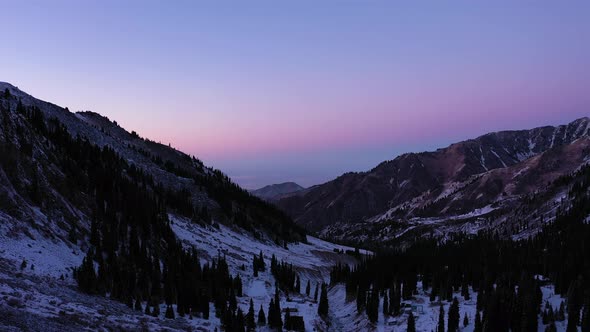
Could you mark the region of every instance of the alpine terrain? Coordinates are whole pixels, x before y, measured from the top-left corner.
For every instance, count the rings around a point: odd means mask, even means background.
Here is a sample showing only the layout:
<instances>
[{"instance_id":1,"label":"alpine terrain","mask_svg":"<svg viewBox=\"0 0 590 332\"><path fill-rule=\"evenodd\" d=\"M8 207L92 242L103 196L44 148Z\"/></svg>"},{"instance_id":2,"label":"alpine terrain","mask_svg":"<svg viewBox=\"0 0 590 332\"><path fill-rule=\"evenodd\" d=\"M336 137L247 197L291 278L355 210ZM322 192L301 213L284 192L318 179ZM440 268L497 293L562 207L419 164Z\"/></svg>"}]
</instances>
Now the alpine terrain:
<instances>
[{"instance_id":1,"label":"alpine terrain","mask_svg":"<svg viewBox=\"0 0 590 332\"><path fill-rule=\"evenodd\" d=\"M494 133L432 152L403 155L368 172L346 174L333 181L306 189L292 183L266 187L253 193L246 192L218 170L205 166L199 159L121 128L116 122L93 112L75 112L32 97L9 83L0 83L0 331L441 331L590 331L590 245L590 215L589 119L583 118L564 126ZM332 238L350 246L325 241Z\"/></svg>"},{"instance_id":2,"label":"alpine terrain","mask_svg":"<svg viewBox=\"0 0 590 332\"><path fill-rule=\"evenodd\" d=\"M555 217L556 207L555 203L567 199L568 186L557 180L581 169L590 161L590 118L581 118L566 125L541 127L529 130L494 132L431 152L409 153L385 162L366 172L345 174L332 181L281 199L276 203L302 226L327 238L350 241L378 240L384 242L402 242L417 236L436 234L440 236L460 232L474 233L483 229L497 230L504 237L525 237Z\"/></svg>"}]
</instances>

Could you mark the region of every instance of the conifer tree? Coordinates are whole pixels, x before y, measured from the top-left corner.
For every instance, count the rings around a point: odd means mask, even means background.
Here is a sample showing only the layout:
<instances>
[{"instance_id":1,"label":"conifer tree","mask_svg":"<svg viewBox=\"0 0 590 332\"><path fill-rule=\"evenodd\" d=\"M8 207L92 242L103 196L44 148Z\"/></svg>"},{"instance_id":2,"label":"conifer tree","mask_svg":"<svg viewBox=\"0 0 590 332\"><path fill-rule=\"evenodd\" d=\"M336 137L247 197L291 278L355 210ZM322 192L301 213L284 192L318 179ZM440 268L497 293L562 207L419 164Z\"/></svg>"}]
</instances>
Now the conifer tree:
<instances>
[{"instance_id":1,"label":"conifer tree","mask_svg":"<svg viewBox=\"0 0 590 332\"><path fill-rule=\"evenodd\" d=\"M266 325L266 317L262 306L261 304L260 309L258 315L258 326L262 326Z\"/></svg>"},{"instance_id":2,"label":"conifer tree","mask_svg":"<svg viewBox=\"0 0 590 332\"><path fill-rule=\"evenodd\" d=\"M439 315L437 327L437 332L445 332L444 323L444 309L442 304L441 303L439 310Z\"/></svg>"},{"instance_id":3,"label":"conifer tree","mask_svg":"<svg viewBox=\"0 0 590 332\"><path fill-rule=\"evenodd\" d=\"M292 330L291 318L290 314L290 310L286 310L284 322L284 326L286 330Z\"/></svg>"},{"instance_id":4,"label":"conifer tree","mask_svg":"<svg viewBox=\"0 0 590 332\"><path fill-rule=\"evenodd\" d=\"M482 332L482 326L480 313L477 310L475 314L474 331L472 332Z\"/></svg>"},{"instance_id":5,"label":"conifer tree","mask_svg":"<svg viewBox=\"0 0 590 332\"><path fill-rule=\"evenodd\" d=\"M280 304L280 300L279 291L280 290L276 289L275 294L275 311L276 315L275 319L276 323L276 328L280 331L282 331L283 322L282 321L282 312Z\"/></svg>"},{"instance_id":6,"label":"conifer tree","mask_svg":"<svg viewBox=\"0 0 590 332\"><path fill-rule=\"evenodd\" d=\"M416 332L415 322L415 318L414 317L413 312L410 312L408 317L407 326L407 332Z\"/></svg>"},{"instance_id":7,"label":"conifer tree","mask_svg":"<svg viewBox=\"0 0 590 332\"><path fill-rule=\"evenodd\" d=\"M230 288L230 292L228 304L229 304L230 311L234 312L237 308L237 300L234 292L234 288Z\"/></svg>"},{"instance_id":8,"label":"conifer tree","mask_svg":"<svg viewBox=\"0 0 590 332\"><path fill-rule=\"evenodd\" d=\"M250 304L248 312L246 316L246 327L247 327L249 331L254 331L256 327L255 316L254 308L254 304L252 299L250 299Z\"/></svg>"},{"instance_id":9,"label":"conifer tree","mask_svg":"<svg viewBox=\"0 0 590 332\"><path fill-rule=\"evenodd\" d=\"M584 301L585 303L583 309L581 323L581 332L590 332L590 299L587 294L585 299Z\"/></svg>"},{"instance_id":10,"label":"conifer tree","mask_svg":"<svg viewBox=\"0 0 590 332\"><path fill-rule=\"evenodd\" d=\"M275 314L276 308L274 303L274 299L271 299L269 304L268 313L268 323L269 327L274 328L278 327L277 326L276 317L276 312Z\"/></svg>"},{"instance_id":11,"label":"conifer tree","mask_svg":"<svg viewBox=\"0 0 590 332\"><path fill-rule=\"evenodd\" d=\"M560 304L560 305L556 319L558 321L564 321L565 319L565 304L563 300Z\"/></svg>"},{"instance_id":12,"label":"conifer tree","mask_svg":"<svg viewBox=\"0 0 590 332\"><path fill-rule=\"evenodd\" d=\"M174 319L175 318L174 311L171 305L168 305L165 314L165 318L172 319Z\"/></svg>"},{"instance_id":13,"label":"conifer tree","mask_svg":"<svg viewBox=\"0 0 590 332\"><path fill-rule=\"evenodd\" d=\"M357 312L360 313L364 311L366 304L366 291L359 286L359 288L357 292L357 297L356 301L357 307Z\"/></svg>"},{"instance_id":14,"label":"conifer tree","mask_svg":"<svg viewBox=\"0 0 590 332\"><path fill-rule=\"evenodd\" d=\"M136 299L135 303L134 308L136 311L141 311L139 312L143 311L143 309L141 305L141 303L139 299L140 298L136 298Z\"/></svg>"},{"instance_id":15,"label":"conifer tree","mask_svg":"<svg viewBox=\"0 0 590 332\"><path fill-rule=\"evenodd\" d=\"M367 301L366 310L369 320L374 323L378 321L378 317L379 309L378 311L379 303L379 295L377 291L373 290L369 293Z\"/></svg>"},{"instance_id":16,"label":"conifer tree","mask_svg":"<svg viewBox=\"0 0 590 332\"><path fill-rule=\"evenodd\" d=\"M383 313L384 317L388 316L389 314L389 307L388 296L388 292L386 291L384 292L383 301Z\"/></svg>"},{"instance_id":17,"label":"conifer tree","mask_svg":"<svg viewBox=\"0 0 590 332\"><path fill-rule=\"evenodd\" d=\"M306 295L308 296L310 295L311 287L309 278L307 283L306 290Z\"/></svg>"},{"instance_id":18,"label":"conifer tree","mask_svg":"<svg viewBox=\"0 0 590 332\"><path fill-rule=\"evenodd\" d=\"M246 327L245 319L242 311L239 307L237 310L235 322L235 330L240 332L244 332Z\"/></svg>"},{"instance_id":19,"label":"conifer tree","mask_svg":"<svg viewBox=\"0 0 590 332\"><path fill-rule=\"evenodd\" d=\"M399 284L393 291L393 296L390 296L390 309L392 312L394 316L396 316L400 314L401 306L401 295L399 291Z\"/></svg>"},{"instance_id":20,"label":"conifer tree","mask_svg":"<svg viewBox=\"0 0 590 332\"><path fill-rule=\"evenodd\" d=\"M314 300L316 301L318 300L319 290L319 281L316 285L316 286L314 294Z\"/></svg>"},{"instance_id":21,"label":"conifer tree","mask_svg":"<svg viewBox=\"0 0 590 332\"><path fill-rule=\"evenodd\" d=\"M455 332L458 330L459 326L460 313L459 312L459 304L457 298L454 298L452 303L449 309L448 316L448 329L447 327L448 332Z\"/></svg>"},{"instance_id":22,"label":"conifer tree","mask_svg":"<svg viewBox=\"0 0 590 332\"><path fill-rule=\"evenodd\" d=\"M467 282L465 281L462 282L461 294L464 298L465 302L466 301L470 300L470 296Z\"/></svg>"},{"instance_id":23,"label":"conifer tree","mask_svg":"<svg viewBox=\"0 0 590 332\"><path fill-rule=\"evenodd\" d=\"M318 313L321 317L325 319L327 317L329 309L328 299L327 294L327 288L325 284L322 285L320 300L318 308Z\"/></svg>"}]
</instances>

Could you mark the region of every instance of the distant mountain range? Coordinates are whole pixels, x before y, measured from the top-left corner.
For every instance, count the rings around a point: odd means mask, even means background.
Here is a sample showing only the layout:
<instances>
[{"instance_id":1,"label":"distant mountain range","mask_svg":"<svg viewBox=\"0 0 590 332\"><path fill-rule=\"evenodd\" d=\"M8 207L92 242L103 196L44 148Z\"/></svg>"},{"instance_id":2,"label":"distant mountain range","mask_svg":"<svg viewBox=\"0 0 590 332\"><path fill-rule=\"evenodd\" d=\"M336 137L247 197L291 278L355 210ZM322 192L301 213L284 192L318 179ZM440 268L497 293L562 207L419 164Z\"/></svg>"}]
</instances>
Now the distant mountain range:
<instances>
[{"instance_id":1,"label":"distant mountain range","mask_svg":"<svg viewBox=\"0 0 590 332\"><path fill-rule=\"evenodd\" d=\"M305 189L305 188L293 182L286 182L284 183L268 185L264 187L255 190L251 190L250 193L262 199L269 201L275 201L291 194L299 192Z\"/></svg>"},{"instance_id":2,"label":"distant mountain range","mask_svg":"<svg viewBox=\"0 0 590 332\"><path fill-rule=\"evenodd\" d=\"M391 239L416 232L415 227L429 233L468 229L472 231L486 227L498 227L506 231L507 235L516 236L523 231L508 221L515 218L516 208L529 196L557 190L551 183L557 179L572 173L588 163L590 152L590 120L586 117L561 126L548 126L527 130L494 132L431 152L409 153L382 163L368 172L347 173L334 180L278 200L276 204L293 217L297 223L324 236L342 240ZM556 197L544 197L547 204ZM528 219L534 218L531 214L522 217Z\"/></svg>"}]
</instances>

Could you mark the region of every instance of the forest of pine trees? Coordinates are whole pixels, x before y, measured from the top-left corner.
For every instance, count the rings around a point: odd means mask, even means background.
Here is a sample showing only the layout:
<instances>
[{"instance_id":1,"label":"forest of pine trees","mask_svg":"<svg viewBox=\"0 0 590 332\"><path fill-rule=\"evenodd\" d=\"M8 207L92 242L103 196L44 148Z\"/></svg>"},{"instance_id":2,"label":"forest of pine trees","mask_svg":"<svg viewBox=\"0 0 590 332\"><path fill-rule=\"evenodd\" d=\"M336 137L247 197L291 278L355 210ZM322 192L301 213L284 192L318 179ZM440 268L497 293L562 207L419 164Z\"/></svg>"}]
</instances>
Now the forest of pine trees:
<instances>
[{"instance_id":1,"label":"forest of pine trees","mask_svg":"<svg viewBox=\"0 0 590 332\"><path fill-rule=\"evenodd\" d=\"M590 183L590 168L584 167L575 174L558 180L571 182L569 196L574 198L573 203L566 212L560 212L552 222L545 225L539 233L528 239L514 241L502 239L496 234L483 231L476 235L457 234L446 242L435 238L419 240L405 249L378 252L374 257L368 257L352 269L347 265L338 265L332 268L331 283L345 283L348 298L356 298L358 313L365 313L370 321L376 321L378 314L375 308L381 299L388 304L383 313L395 316L400 314L399 307L400 299L410 299L416 291L416 283L420 280L425 291L429 292L431 301L451 301L447 326L439 326L438 331L456 331L460 324L458 302L454 294L459 292L464 299L469 299L469 287L477 293L477 307L479 314L473 319L477 331L535 331L539 328L538 318L543 316L543 323L550 330L554 321L567 319L568 331L587 331L590 326L590 265L586 257L590 257L590 225L583 220L590 212L590 197L587 191ZM567 299L565 308L543 308L540 286L546 281L538 279L538 274L547 277L555 287L555 292Z\"/></svg>"},{"instance_id":2,"label":"forest of pine trees","mask_svg":"<svg viewBox=\"0 0 590 332\"><path fill-rule=\"evenodd\" d=\"M116 150L108 146L100 147L81 136L72 137L65 126L56 118L45 119L43 112L37 107L26 107L19 100L15 110L21 124L15 123L4 102L0 102L2 128L8 132L14 130L18 141L0 143L0 164L18 190L24 188L23 196L30 198L33 205L46 205L48 188L54 188L64 197L80 207L92 220L89 234L72 224L68 237L72 243L84 238L91 245L82 263L74 272L79 288L86 293L109 296L147 314L169 318L188 316L209 317L209 303L214 303L216 316L220 318L227 331L242 331L253 326L253 309L244 314L237 306L236 297L242 297L242 283L240 277L231 275L224 257L219 257L201 266L196 250L184 250L171 228L167 213L172 211L197 221L210 222L210 215L205 207L193 206L187 188L176 190L163 187L153 176L121 157ZM305 241L305 233L277 209L249 195L218 172L205 176L192 176L196 185L206 189L211 198L218 199L223 211L237 224L248 230L254 227L269 230L269 235L274 236L277 243L284 244L289 241ZM42 144L49 159L64 175L58 178L47 172L43 182L36 170L45 165L33 166L33 144ZM30 186L23 185L18 172L23 169L31 171L25 177L33 179ZM240 204L249 204L251 216L232 209ZM255 261L255 270L264 270L264 261L261 254ZM163 166L178 174L183 171L166 161ZM280 275L288 275L280 271L292 270L282 263L278 269ZM273 324L280 325L280 307L277 316L272 316ZM35 135L25 135L23 124ZM264 313L260 311L258 319L264 323ZM165 305L165 313L160 313L160 305ZM7 205L5 211L12 213L12 209ZM13 97L4 92L4 99ZM294 278L291 287L296 287Z\"/></svg>"}]
</instances>

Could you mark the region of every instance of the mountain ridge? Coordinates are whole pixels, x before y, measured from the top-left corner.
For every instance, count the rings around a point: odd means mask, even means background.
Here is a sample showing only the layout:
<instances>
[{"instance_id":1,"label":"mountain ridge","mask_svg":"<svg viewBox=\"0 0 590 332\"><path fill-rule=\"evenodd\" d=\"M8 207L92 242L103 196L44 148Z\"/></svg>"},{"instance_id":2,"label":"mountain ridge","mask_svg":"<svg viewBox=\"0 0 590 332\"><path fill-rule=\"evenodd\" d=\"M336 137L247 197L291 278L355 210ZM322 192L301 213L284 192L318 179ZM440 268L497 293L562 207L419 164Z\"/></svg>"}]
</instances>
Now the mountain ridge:
<instances>
[{"instance_id":1,"label":"mountain ridge","mask_svg":"<svg viewBox=\"0 0 590 332\"><path fill-rule=\"evenodd\" d=\"M300 194L278 200L276 204L293 217L295 221L312 231L321 233L330 227L332 231L342 225L346 228L355 223L361 224L373 220L381 220L387 216L402 219L414 218L425 207L429 207L432 214L445 215L453 205L457 208L457 203L450 201L443 207L439 201L467 185L477 177L496 170L509 168L551 150L559 151L560 147L569 145L582 138L587 138L590 132L590 118L584 117L564 125L539 127L528 130L500 131L481 135L476 138L454 143L446 147L431 151L403 154L391 160L385 161L368 171L355 173L345 173L334 180L311 188ZM584 158L577 158L570 167L563 168L558 175L563 175L576 169L586 162ZM460 214L468 213L468 209L482 208L481 204L473 206L465 203L464 209L454 210ZM487 189L494 191L494 184L490 182L479 188L485 193ZM586 157L587 151L581 148L576 152ZM436 202L440 206L438 210L432 210ZM455 195L453 198L461 202L462 198ZM493 198L488 195L481 195L488 200ZM505 183L513 179L503 179Z\"/></svg>"},{"instance_id":2,"label":"mountain ridge","mask_svg":"<svg viewBox=\"0 0 590 332\"><path fill-rule=\"evenodd\" d=\"M282 183L268 185L258 189L250 190L250 193L258 197L266 200L273 201L277 200L287 195L296 193L306 189L298 184L294 182L286 182Z\"/></svg>"}]
</instances>

